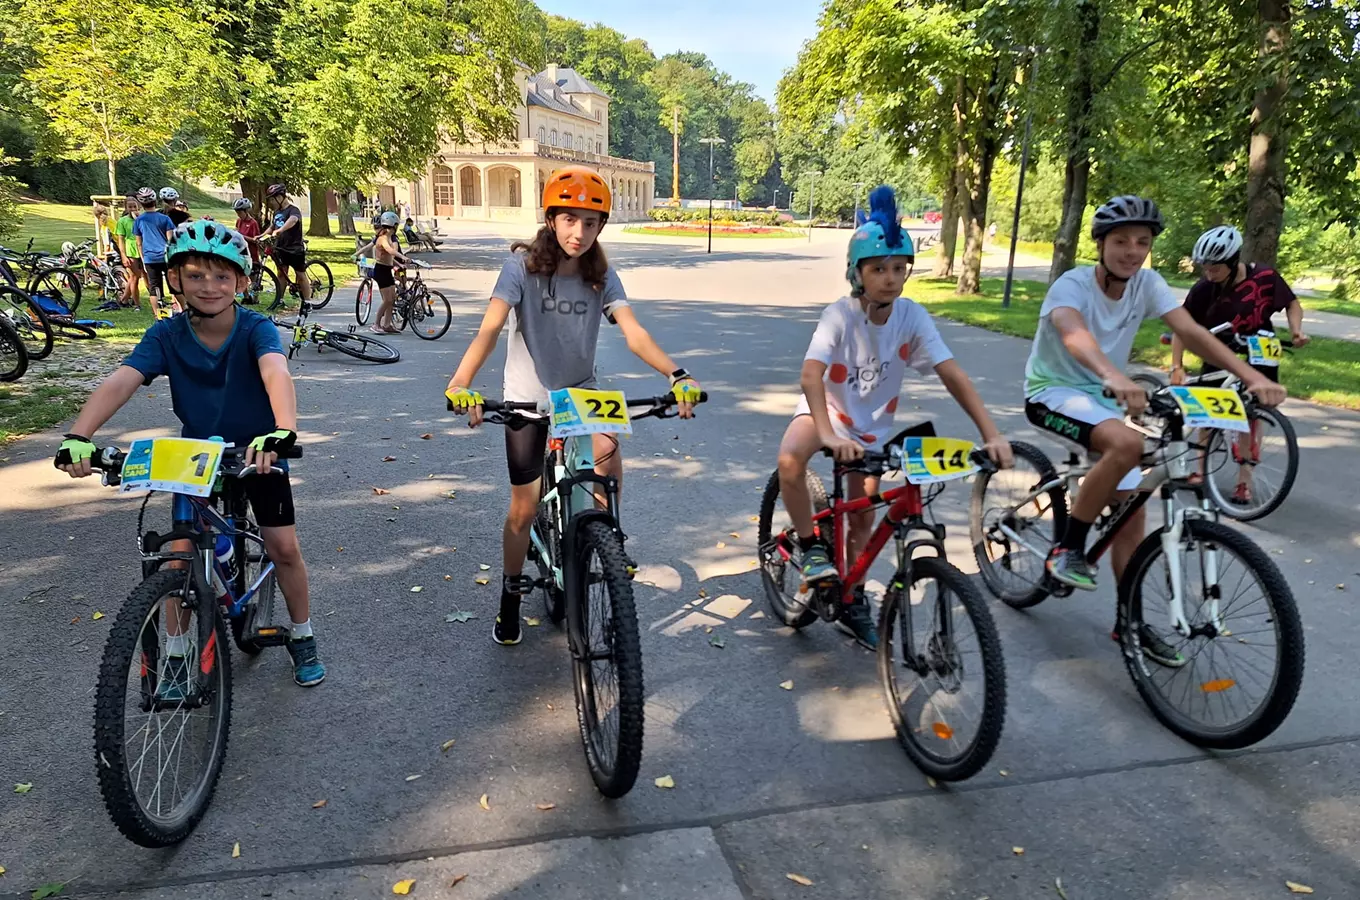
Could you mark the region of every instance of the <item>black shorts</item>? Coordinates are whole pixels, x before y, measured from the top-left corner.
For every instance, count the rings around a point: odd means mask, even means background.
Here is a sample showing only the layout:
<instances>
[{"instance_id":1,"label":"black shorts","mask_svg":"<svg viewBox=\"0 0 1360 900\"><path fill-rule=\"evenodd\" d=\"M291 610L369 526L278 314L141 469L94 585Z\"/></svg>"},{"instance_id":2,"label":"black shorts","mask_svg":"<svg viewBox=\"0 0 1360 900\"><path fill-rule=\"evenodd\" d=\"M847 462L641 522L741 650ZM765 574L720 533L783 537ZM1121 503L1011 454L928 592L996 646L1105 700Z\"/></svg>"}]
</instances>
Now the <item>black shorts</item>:
<instances>
[{"instance_id":1,"label":"black shorts","mask_svg":"<svg viewBox=\"0 0 1360 900\"><path fill-rule=\"evenodd\" d=\"M1279 383L1279 366L1252 365L1251 368L1265 376L1274 383ZM1221 369L1208 363L1205 363L1199 373L1201 377L1223 371Z\"/></svg>"},{"instance_id":2,"label":"black shorts","mask_svg":"<svg viewBox=\"0 0 1360 900\"><path fill-rule=\"evenodd\" d=\"M166 275L168 266L166 262L157 262L143 261L150 292L153 296L165 297Z\"/></svg>"},{"instance_id":3,"label":"black shorts","mask_svg":"<svg viewBox=\"0 0 1360 900\"><path fill-rule=\"evenodd\" d=\"M260 527L287 527L295 524L295 512L289 477L286 473L276 474L272 472L268 475L248 476L241 480L240 484L254 514L256 522Z\"/></svg>"},{"instance_id":4,"label":"black shorts","mask_svg":"<svg viewBox=\"0 0 1360 900\"><path fill-rule=\"evenodd\" d=\"M393 274L393 266L386 264L376 263L373 268L373 279L375 284L380 290L385 288L394 287L396 283Z\"/></svg>"},{"instance_id":5,"label":"black shorts","mask_svg":"<svg viewBox=\"0 0 1360 900\"><path fill-rule=\"evenodd\" d=\"M506 425L504 429L507 463L511 485L518 486L530 484L542 477L545 453L548 437L548 418L518 420Z\"/></svg>"},{"instance_id":6,"label":"black shorts","mask_svg":"<svg viewBox=\"0 0 1360 900\"><path fill-rule=\"evenodd\" d=\"M272 253L277 266L281 269L285 267L294 269L299 272L304 272L306 265L306 256L305 249L296 250L279 248L276 247Z\"/></svg>"}]
</instances>

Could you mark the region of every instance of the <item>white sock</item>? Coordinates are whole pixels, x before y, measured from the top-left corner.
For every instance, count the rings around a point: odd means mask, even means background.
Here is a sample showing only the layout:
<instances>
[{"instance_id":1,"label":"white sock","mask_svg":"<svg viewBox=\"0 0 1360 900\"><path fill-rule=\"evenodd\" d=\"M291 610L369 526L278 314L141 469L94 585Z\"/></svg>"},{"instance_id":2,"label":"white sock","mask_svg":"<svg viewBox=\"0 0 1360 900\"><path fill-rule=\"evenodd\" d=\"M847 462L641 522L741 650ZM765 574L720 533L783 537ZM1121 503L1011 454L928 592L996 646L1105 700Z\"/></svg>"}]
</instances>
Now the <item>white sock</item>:
<instances>
[{"instance_id":1,"label":"white sock","mask_svg":"<svg viewBox=\"0 0 1360 900\"><path fill-rule=\"evenodd\" d=\"M172 657L182 658L187 656L190 646L189 638L187 634L182 634L178 635L168 635L166 640L167 654Z\"/></svg>"},{"instance_id":2,"label":"white sock","mask_svg":"<svg viewBox=\"0 0 1360 900\"><path fill-rule=\"evenodd\" d=\"M291 625L291 632L290 636L292 640L301 640L313 636L312 626L311 625L310 618L301 624L294 622Z\"/></svg>"}]
</instances>

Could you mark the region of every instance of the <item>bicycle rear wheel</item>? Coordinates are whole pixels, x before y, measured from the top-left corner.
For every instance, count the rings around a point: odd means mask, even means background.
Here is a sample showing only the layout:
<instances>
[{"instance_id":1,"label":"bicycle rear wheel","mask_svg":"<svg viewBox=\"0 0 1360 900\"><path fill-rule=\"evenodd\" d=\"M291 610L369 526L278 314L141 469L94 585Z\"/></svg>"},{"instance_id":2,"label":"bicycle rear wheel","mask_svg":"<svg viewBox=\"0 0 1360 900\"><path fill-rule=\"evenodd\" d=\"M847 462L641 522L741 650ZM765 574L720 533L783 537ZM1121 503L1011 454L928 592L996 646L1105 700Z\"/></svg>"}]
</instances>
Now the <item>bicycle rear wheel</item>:
<instances>
[{"instance_id":1,"label":"bicycle rear wheel","mask_svg":"<svg viewBox=\"0 0 1360 900\"><path fill-rule=\"evenodd\" d=\"M879 617L878 671L898 739L913 762L926 773L940 780L959 781L975 775L992 757L1003 731L1006 702L1005 672L999 636L985 603L971 580L944 559L925 557L913 560L912 581L907 591L894 583L885 594Z\"/></svg>"},{"instance_id":2,"label":"bicycle rear wheel","mask_svg":"<svg viewBox=\"0 0 1360 900\"><path fill-rule=\"evenodd\" d=\"M424 296L413 298L408 310L408 321L411 329L417 336L427 340L436 340L444 335L450 328L452 315L450 303L444 295L437 291L427 291Z\"/></svg>"},{"instance_id":3,"label":"bicycle rear wheel","mask_svg":"<svg viewBox=\"0 0 1360 900\"><path fill-rule=\"evenodd\" d=\"M354 358L377 363L396 363L400 358L399 350L373 337L345 332L328 332L322 342L324 346L331 347Z\"/></svg>"},{"instance_id":4,"label":"bicycle rear wheel","mask_svg":"<svg viewBox=\"0 0 1360 900\"><path fill-rule=\"evenodd\" d=\"M218 781L228 742L232 683L229 652L223 622L217 614L206 647L196 647L199 609L181 607L186 580L184 570L163 570L152 575L132 592L115 619L105 647L96 688L95 713L95 761L101 793L114 824L131 841L150 848L178 843L191 833L205 813ZM171 655L172 644L166 626L171 615L182 626L183 655ZM206 670L210 675L206 691L198 694L196 673Z\"/></svg>"},{"instance_id":5,"label":"bicycle rear wheel","mask_svg":"<svg viewBox=\"0 0 1360 900\"><path fill-rule=\"evenodd\" d=\"M1067 523L1068 513L1065 487L1058 486L1028 500L1036 489L1057 478L1053 465L1040 449L1027 443L1011 441L1015 464L1013 469L979 473L975 478L970 507L970 536L980 574L989 591L1012 608L1023 609L1036 605L1049 596L1045 564L1048 553L1061 537Z\"/></svg>"},{"instance_id":6,"label":"bicycle rear wheel","mask_svg":"<svg viewBox=\"0 0 1360 900\"><path fill-rule=\"evenodd\" d=\"M91 326L77 323L66 317L57 317L49 320L54 336L74 340L86 340L98 338L97 330Z\"/></svg>"},{"instance_id":7,"label":"bicycle rear wheel","mask_svg":"<svg viewBox=\"0 0 1360 900\"><path fill-rule=\"evenodd\" d=\"M23 343L30 361L42 360L49 356L54 346L54 337L48 318L39 304L28 295L12 287L0 287L0 316L6 317Z\"/></svg>"},{"instance_id":8,"label":"bicycle rear wheel","mask_svg":"<svg viewBox=\"0 0 1360 900\"><path fill-rule=\"evenodd\" d=\"M643 679L640 641L632 588L621 540L607 522L596 520L583 523L578 533L574 559L568 569L567 609L578 719L588 767L598 790L608 798L622 797L633 787L640 767L643 737Z\"/></svg>"},{"instance_id":9,"label":"bicycle rear wheel","mask_svg":"<svg viewBox=\"0 0 1360 900\"><path fill-rule=\"evenodd\" d=\"M258 280L259 288L253 291L253 305L259 305L270 311L280 305L281 295L278 279L274 271L261 264Z\"/></svg>"},{"instance_id":10,"label":"bicycle rear wheel","mask_svg":"<svg viewBox=\"0 0 1360 900\"><path fill-rule=\"evenodd\" d=\"M356 300L355 315L358 325L367 325L371 317L375 288L373 278L365 277L361 282L356 293Z\"/></svg>"},{"instance_id":11,"label":"bicycle rear wheel","mask_svg":"<svg viewBox=\"0 0 1360 900\"><path fill-rule=\"evenodd\" d=\"M763 585L772 610L783 624L800 630L817 619L816 612L810 608L811 593L801 579L802 551L791 521L780 503L780 479L778 470L771 475L763 494L760 508L758 530L758 552ZM815 513L830 508L825 488L818 474L809 470L807 474L807 484Z\"/></svg>"},{"instance_id":12,"label":"bicycle rear wheel","mask_svg":"<svg viewBox=\"0 0 1360 900\"><path fill-rule=\"evenodd\" d=\"M309 260L305 268L305 274L311 288L311 304L313 308L318 309L324 308L331 300L334 289L334 281L331 271L325 262L318 260Z\"/></svg>"},{"instance_id":13,"label":"bicycle rear wheel","mask_svg":"<svg viewBox=\"0 0 1360 900\"><path fill-rule=\"evenodd\" d=\"M1299 447L1294 427L1287 416L1272 407L1256 407L1249 415L1251 434L1231 433L1216 429L1210 436L1205 454L1205 484L1208 494L1223 514L1238 521L1253 521L1269 515L1285 501L1296 479L1299 465ZM1247 493L1239 493L1238 483L1243 470L1249 477Z\"/></svg>"},{"instance_id":14,"label":"bicycle rear wheel","mask_svg":"<svg viewBox=\"0 0 1360 900\"><path fill-rule=\"evenodd\" d=\"M28 294L42 293L63 304L73 316L80 304L82 295L82 286L80 276L72 270L62 267L40 270L30 279L27 289Z\"/></svg>"},{"instance_id":15,"label":"bicycle rear wheel","mask_svg":"<svg viewBox=\"0 0 1360 900\"><path fill-rule=\"evenodd\" d=\"M1295 601L1284 577L1267 555L1244 535L1218 522L1187 518L1180 548L1184 608L1192 636L1185 637L1169 627L1170 573L1159 530L1149 535L1138 547L1119 586L1119 631L1126 667L1141 697L1165 726L1183 738L1207 749L1237 749L1256 743L1274 732L1289 714L1301 687L1305 657L1304 636ZM1169 644L1185 662L1171 668L1146 657L1142 647L1152 637Z\"/></svg>"},{"instance_id":16,"label":"bicycle rear wheel","mask_svg":"<svg viewBox=\"0 0 1360 900\"><path fill-rule=\"evenodd\" d=\"M29 363L29 355L19 334L8 318L0 314L0 382L18 381L25 373Z\"/></svg>"}]
</instances>

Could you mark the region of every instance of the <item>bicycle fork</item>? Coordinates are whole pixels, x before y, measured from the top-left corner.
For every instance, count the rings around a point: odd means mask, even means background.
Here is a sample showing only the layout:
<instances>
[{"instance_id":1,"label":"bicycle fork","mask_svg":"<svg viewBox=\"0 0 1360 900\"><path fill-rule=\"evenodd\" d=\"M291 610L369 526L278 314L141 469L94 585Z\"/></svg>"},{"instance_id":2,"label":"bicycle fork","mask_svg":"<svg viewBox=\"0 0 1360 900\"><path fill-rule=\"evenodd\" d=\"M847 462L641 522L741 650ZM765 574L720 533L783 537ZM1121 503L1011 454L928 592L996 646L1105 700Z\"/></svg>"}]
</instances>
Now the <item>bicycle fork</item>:
<instances>
[{"instance_id":1,"label":"bicycle fork","mask_svg":"<svg viewBox=\"0 0 1360 900\"><path fill-rule=\"evenodd\" d=\"M1184 637L1192 637L1194 630L1186 614L1185 603L1185 547L1182 541L1186 526L1186 509L1176 504L1170 491L1165 494L1165 512L1167 524L1160 533L1161 546L1167 561L1168 577L1171 594L1169 605L1169 626ZM1218 633L1225 634L1226 630L1221 617L1219 575L1220 552L1215 545L1201 543L1199 550L1202 556L1204 591L1209 626Z\"/></svg>"}]
</instances>

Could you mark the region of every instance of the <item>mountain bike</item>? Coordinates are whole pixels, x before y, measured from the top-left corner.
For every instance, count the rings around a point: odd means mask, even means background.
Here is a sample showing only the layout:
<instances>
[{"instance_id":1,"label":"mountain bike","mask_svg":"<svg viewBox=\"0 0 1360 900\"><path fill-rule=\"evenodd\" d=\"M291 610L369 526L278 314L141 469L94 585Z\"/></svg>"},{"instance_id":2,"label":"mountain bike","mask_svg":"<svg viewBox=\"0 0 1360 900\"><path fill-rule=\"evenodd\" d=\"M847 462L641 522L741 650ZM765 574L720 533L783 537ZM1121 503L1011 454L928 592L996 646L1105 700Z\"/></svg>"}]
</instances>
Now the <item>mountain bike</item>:
<instances>
[{"instance_id":1,"label":"mountain bike","mask_svg":"<svg viewBox=\"0 0 1360 900\"><path fill-rule=\"evenodd\" d=\"M82 294L81 278L74 272L65 267L63 258L31 250L34 239L30 238L26 250L20 253L0 245L0 275L11 287L20 288L20 271L27 277L22 289L25 294L43 293L62 303L72 314L79 306Z\"/></svg>"},{"instance_id":2,"label":"mountain bike","mask_svg":"<svg viewBox=\"0 0 1360 900\"><path fill-rule=\"evenodd\" d=\"M288 348L288 358L293 358L299 349L309 343L317 344L319 352L326 348L334 349L349 356L366 361L378 363L396 363L400 358L399 351L394 347L373 337L354 333L355 326L350 326L351 331L339 332L326 329L315 323L309 323L305 320L314 307L307 303L302 303L297 311L295 320L292 324L272 316L275 326L292 330L292 340Z\"/></svg>"},{"instance_id":3,"label":"mountain bike","mask_svg":"<svg viewBox=\"0 0 1360 900\"><path fill-rule=\"evenodd\" d=\"M96 255L93 241L89 239L73 245L63 245L63 251L58 257L63 267L79 276L85 288L93 290L100 301L119 303L127 286L127 271L122 265L116 249L105 259Z\"/></svg>"},{"instance_id":4,"label":"mountain bike","mask_svg":"<svg viewBox=\"0 0 1360 900\"><path fill-rule=\"evenodd\" d=\"M810 585L801 579L802 553L799 537L781 506L779 471L771 475L762 498L758 525L759 562L767 599L778 620L798 630L820 619L832 623L845 615L855 591L891 537L895 547L895 567L878 615L877 669L897 738L912 761L928 775L942 780L959 781L976 774L992 757L1003 730L1006 701L1005 673L998 631L974 583L946 559L944 525L925 521L926 510L948 481L995 468L988 458L967 441L935 437L929 428L910 429L893 438L882 452L867 451L860 461L836 465L831 497L814 471L807 472L817 533L831 549L839 577ZM844 500L844 476L857 471L879 477L892 470L906 473L907 484L848 502ZM848 516L881 506L887 508L859 557L848 560Z\"/></svg>"},{"instance_id":5,"label":"mountain bike","mask_svg":"<svg viewBox=\"0 0 1360 900\"><path fill-rule=\"evenodd\" d=\"M1140 543L1117 586L1117 638L1131 679L1157 719L1180 737L1205 748L1230 749L1252 745L1275 731L1291 711L1301 685L1304 667L1304 636L1293 594L1279 569L1253 541L1218 521L1218 511L1202 485L1191 478L1199 467L1197 452L1184 435L1187 429L1248 430L1247 412L1236 391L1203 387L1165 387L1149 395L1149 412L1166 426L1144 430L1151 446L1145 451L1143 480L1131 497L1108 508L1093 526L1098 536L1086 557L1095 566L1125 522L1156 493L1163 502L1164 523ZM980 475L974 486L969 527L982 580L994 595L1014 609L1030 608L1050 596L1068 596L1073 589L1049 578L1045 560L1067 526L1068 501L1092 466L1073 451L1057 470L1040 448L1012 441L1017 466L1010 471ZM1185 662L1172 667L1147 658L1142 646L1156 642L1168 643ZM1177 494L1193 494L1193 504L1177 502Z\"/></svg>"},{"instance_id":6,"label":"mountain bike","mask_svg":"<svg viewBox=\"0 0 1360 900\"><path fill-rule=\"evenodd\" d=\"M277 278L273 270L265 266L262 260L254 264L250 277L250 284L242 298L242 304L249 306L263 306L268 311L275 311L283 305Z\"/></svg>"},{"instance_id":7,"label":"mountain bike","mask_svg":"<svg viewBox=\"0 0 1360 900\"><path fill-rule=\"evenodd\" d=\"M21 337L9 319L5 315L0 315L0 382L10 382L19 380L26 373L29 363L29 355Z\"/></svg>"},{"instance_id":8,"label":"mountain bike","mask_svg":"<svg viewBox=\"0 0 1360 900\"><path fill-rule=\"evenodd\" d=\"M16 287L11 279L9 285L0 285L0 318L4 318L14 329L25 348L28 359L32 361L42 360L51 354L54 346L55 333L43 308L32 296ZM0 259L0 276L5 274L6 264Z\"/></svg>"},{"instance_id":9,"label":"mountain bike","mask_svg":"<svg viewBox=\"0 0 1360 900\"><path fill-rule=\"evenodd\" d=\"M550 438L546 451L539 513L531 529L529 556L540 572L535 587L543 590L550 620L565 627L571 657L578 722L588 768L598 790L608 798L622 797L634 786L640 766L644 723L643 669L631 570L618 517L618 482L596 473L591 433L631 434L632 422L646 418L671 418L677 401L673 394L627 400L621 392L567 389L552 392L549 403L484 401L485 421L503 425L531 420L525 413L551 416Z\"/></svg>"},{"instance_id":10,"label":"mountain bike","mask_svg":"<svg viewBox=\"0 0 1360 900\"><path fill-rule=\"evenodd\" d=\"M1300 460L1300 451L1295 430L1288 416L1277 408L1262 406L1243 390L1241 380L1225 370L1187 377L1185 384L1191 386L1213 386L1237 391L1247 411L1251 431L1231 439L1219 430L1210 431L1202 444L1199 478L1204 481L1209 496L1222 514L1240 521L1253 521L1264 517L1279 507L1287 497L1296 479ZM1227 335L1229 346L1252 365L1278 367L1285 353L1292 352L1293 342L1279 340L1273 331L1261 330L1255 336ZM1139 373L1131 378L1151 393L1166 386L1166 380L1158 374ZM1218 336L1231 327L1229 322L1210 330ZM1163 343L1170 343L1171 335L1162 336Z\"/></svg>"},{"instance_id":11,"label":"mountain bike","mask_svg":"<svg viewBox=\"0 0 1360 900\"><path fill-rule=\"evenodd\" d=\"M397 296L392 315L399 331L408 325L416 335L427 340L437 340L450 330L452 313L450 303L441 292L430 289L417 270L413 279L406 279L404 271L397 284ZM359 325L368 325L374 303L376 287L371 277L365 276L356 294L356 319ZM418 270L433 268L429 264L413 259L412 263Z\"/></svg>"},{"instance_id":12,"label":"mountain bike","mask_svg":"<svg viewBox=\"0 0 1360 900\"><path fill-rule=\"evenodd\" d=\"M305 274L311 286L311 297L309 304L314 309L322 309L331 301L334 289L334 277L327 263L318 259L309 258L305 265ZM272 277L275 287L276 297L266 309L272 312L282 306L285 296L301 297L299 287L291 278L285 275L278 263L274 260L274 267L267 276L261 275L261 278ZM258 238L265 251L260 267L263 273L265 261L272 261L273 238ZM267 284L261 283L262 293L267 289ZM304 241L304 255L307 248Z\"/></svg>"},{"instance_id":13,"label":"mountain bike","mask_svg":"<svg viewBox=\"0 0 1360 900\"><path fill-rule=\"evenodd\" d=\"M243 465L245 448L231 448L219 442L171 438L135 441L126 453L116 447L102 450L92 462L107 485L133 490L170 491L173 495L172 527L166 534L143 530L146 502L137 522L143 581L132 591L115 618L104 648L95 693L95 762L101 793L114 825L131 841L146 847L170 846L188 837L206 812L225 760L231 718L232 672L227 627L240 650L251 655L286 642L290 629L272 624L276 577L240 485L256 467ZM191 551L167 550L170 541L192 541ZM300 446L281 455L292 460L302 456Z\"/></svg>"}]
</instances>

